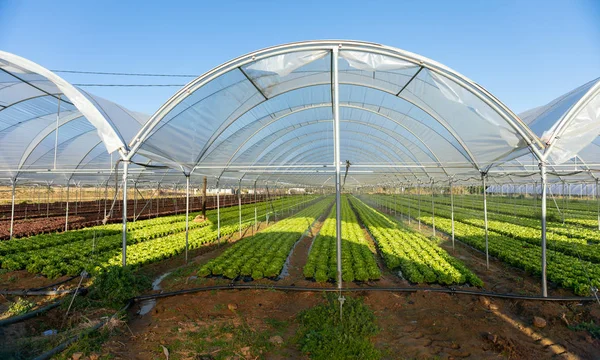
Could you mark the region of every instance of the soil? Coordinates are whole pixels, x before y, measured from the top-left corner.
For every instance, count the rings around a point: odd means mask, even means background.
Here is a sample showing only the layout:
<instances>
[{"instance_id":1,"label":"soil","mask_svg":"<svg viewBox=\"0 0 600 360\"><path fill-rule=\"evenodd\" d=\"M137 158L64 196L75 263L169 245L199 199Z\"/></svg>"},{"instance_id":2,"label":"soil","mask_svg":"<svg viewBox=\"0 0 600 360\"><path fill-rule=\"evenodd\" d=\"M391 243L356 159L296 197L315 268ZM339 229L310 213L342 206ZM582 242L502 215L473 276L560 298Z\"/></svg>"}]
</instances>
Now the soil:
<instances>
[{"instance_id":1,"label":"soil","mask_svg":"<svg viewBox=\"0 0 600 360\"><path fill-rule=\"evenodd\" d=\"M372 340L386 359L457 359L461 358L480 359L492 358L527 359L563 358L568 359L600 359L600 340L592 337L587 331L574 331L571 327L584 321L600 323L600 305L595 303L525 301L428 292L400 293L385 291L358 291L344 295L361 297L374 312L381 331ZM164 357L162 345L169 349L171 358L191 359L196 358L270 359L309 358L300 352L294 337L298 325L293 321L298 313L324 300L320 292L291 292L260 290L230 290L226 291L205 291L158 299L156 309L143 316L137 315L135 307L130 313L130 326L132 334L112 338L105 345L102 353L120 359L147 359ZM485 255L457 241L454 251L450 241L444 240L440 244L453 255L460 259L486 283L486 290L515 293L539 294L539 280L491 258L489 271L485 265ZM166 278L162 285L165 292L202 286L229 284L231 280L219 278L195 278L194 272L200 264L218 255L223 249L218 249L194 259L192 264ZM250 283L332 288L335 284L319 284L303 278L302 269L313 237L306 237L298 243L290 259L289 277L276 281L264 279ZM257 340L245 342L231 334L227 324L237 329L247 325L257 334L264 334L265 338L281 336L284 343L276 346L266 345ZM375 287L410 287L409 283L388 270L384 270L381 280L375 282L343 284L348 287L369 289ZM544 329L533 327L533 316L542 317L548 323ZM553 295L573 295L564 290L553 289ZM321 218L316 224L314 235L323 223ZM422 232L431 234L431 229L422 226ZM217 341L223 337L232 341ZM224 353L230 350L234 353L230 356Z\"/></svg>"},{"instance_id":2,"label":"soil","mask_svg":"<svg viewBox=\"0 0 600 360\"><path fill-rule=\"evenodd\" d=\"M36 204L15 204L15 212L13 234L14 238L24 237L44 233L64 231L66 219L66 202L54 202L49 204L44 203ZM128 208L129 220L133 220L134 209L137 209L135 217L140 220L157 217L185 213L185 197L167 198L154 199L150 202L129 200L127 204ZM106 205L109 213L111 201L106 204L102 201L88 201L78 203L77 210L73 201L69 205L69 229L73 230L102 224ZM10 224L11 210L10 205L0 205L0 240L6 240L10 238ZM117 201L112 213L107 222L111 223L122 222L121 206L123 202ZM220 207L237 206L238 202L237 195L221 195L220 200ZM190 197L190 212L196 212L201 210L201 196ZM207 210L216 209L216 201L214 196L209 196L207 202ZM242 196L242 204L254 203L254 198L250 196ZM157 208L157 202L161 203Z\"/></svg>"},{"instance_id":3,"label":"soil","mask_svg":"<svg viewBox=\"0 0 600 360\"><path fill-rule=\"evenodd\" d=\"M422 291L414 293L383 291L356 291L344 295L361 297L374 312L381 330L372 340L385 359L485 359L489 358L536 359L560 358L571 359L600 359L600 340L583 331L573 330L573 326L590 321L600 324L600 304L593 303L524 301ZM299 351L295 337L297 326L295 319L298 313L323 301L323 293L314 291L232 290L204 291L158 299L155 308L146 315L138 315L139 303L130 308L128 325L115 332L103 346L99 354L119 359L165 359L165 347L169 353L169 359L208 359L219 358L242 359L304 359L309 357ZM235 283L244 283L244 278L233 281L218 277L197 279L195 272L201 264L219 255L240 238L236 232L221 245L207 246L190 252L190 262L186 265L182 255L141 268L141 272L153 278L171 271L161 284L162 292ZM526 294L540 294L539 280L494 259L490 260L490 270L486 269L485 255L457 241L453 251L451 242L443 236L441 246L461 260L486 283L485 290ZM262 279L247 284L289 285L298 287L335 288L333 283L319 284L303 278L302 271L309 248L323 221L323 216L315 225L313 232L298 243L290 259L289 276L279 280ZM0 275L0 287L25 288L44 286L52 281L21 272ZM384 267L381 280L364 283L350 283L343 286L366 290L378 287L432 287L412 285ZM545 328L536 328L533 324L534 316L543 318L548 324ZM565 290L551 288L551 295L573 295ZM432 230L422 226L422 231L429 236ZM33 320L29 320L18 326L27 327ZM253 233L250 228L242 237ZM46 316L35 320L45 322ZM68 286L77 285L74 279ZM35 331L42 329L38 323ZM284 341L279 344L278 335Z\"/></svg>"}]
</instances>

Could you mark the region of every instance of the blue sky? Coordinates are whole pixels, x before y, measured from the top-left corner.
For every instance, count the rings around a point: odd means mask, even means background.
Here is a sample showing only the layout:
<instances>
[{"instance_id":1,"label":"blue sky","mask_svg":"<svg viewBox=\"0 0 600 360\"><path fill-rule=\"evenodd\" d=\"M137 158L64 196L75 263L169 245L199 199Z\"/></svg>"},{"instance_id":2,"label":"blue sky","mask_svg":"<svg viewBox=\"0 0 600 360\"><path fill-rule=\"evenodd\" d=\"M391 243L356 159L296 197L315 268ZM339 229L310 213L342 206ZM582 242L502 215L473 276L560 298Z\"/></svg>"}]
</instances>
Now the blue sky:
<instances>
[{"instance_id":1,"label":"blue sky","mask_svg":"<svg viewBox=\"0 0 600 360\"><path fill-rule=\"evenodd\" d=\"M517 113L544 103L600 75L600 0L532 1L300 1L106 1L24 1L0 0L0 49L28 58L48 68L94 71L201 74L230 59L261 48L294 41L318 39L349 39L370 41L400 48L426 56L457 70L485 87ZM175 92L178 88L86 88L92 92L138 111L152 113ZM148 83L183 84L191 79L148 79L60 74L72 83Z\"/></svg>"}]
</instances>

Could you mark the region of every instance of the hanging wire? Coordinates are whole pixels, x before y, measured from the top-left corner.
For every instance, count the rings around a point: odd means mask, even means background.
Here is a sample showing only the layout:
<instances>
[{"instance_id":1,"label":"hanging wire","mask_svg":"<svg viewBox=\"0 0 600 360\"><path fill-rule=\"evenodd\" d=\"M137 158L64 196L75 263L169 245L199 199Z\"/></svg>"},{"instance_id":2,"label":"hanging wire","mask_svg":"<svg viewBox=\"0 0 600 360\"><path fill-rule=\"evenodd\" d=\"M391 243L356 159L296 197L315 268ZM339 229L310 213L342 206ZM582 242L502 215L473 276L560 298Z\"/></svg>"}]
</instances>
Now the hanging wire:
<instances>
[{"instance_id":1,"label":"hanging wire","mask_svg":"<svg viewBox=\"0 0 600 360\"><path fill-rule=\"evenodd\" d=\"M195 78L200 75L184 74L167 74L145 73L137 73L115 72L111 72L89 71L67 70L51 70L52 72L59 73L87 74L90 75L102 75L121 76L125 76L148 77L186 77Z\"/></svg>"},{"instance_id":2,"label":"hanging wire","mask_svg":"<svg viewBox=\"0 0 600 360\"><path fill-rule=\"evenodd\" d=\"M83 87L182 87L186 85L187 84L112 84L90 83L89 84L83 83L79 83L77 84L73 84L74 86Z\"/></svg>"}]
</instances>

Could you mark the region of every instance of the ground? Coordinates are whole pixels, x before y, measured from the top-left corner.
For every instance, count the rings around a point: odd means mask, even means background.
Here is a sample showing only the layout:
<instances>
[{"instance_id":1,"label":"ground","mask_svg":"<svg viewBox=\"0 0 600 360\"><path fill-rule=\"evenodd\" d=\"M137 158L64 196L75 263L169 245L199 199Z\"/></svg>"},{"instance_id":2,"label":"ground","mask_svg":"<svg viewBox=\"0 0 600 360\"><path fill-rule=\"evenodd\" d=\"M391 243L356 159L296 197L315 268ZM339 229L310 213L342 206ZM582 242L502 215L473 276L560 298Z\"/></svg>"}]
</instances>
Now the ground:
<instances>
[{"instance_id":1,"label":"ground","mask_svg":"<svg viewBox=\"0 0 600 360\"><path fill-rule=\"evenodd\" d=\"M593 321L600 325L600 305L596 303L527 301L421 291L416 293L383 291L368 291L374 288L397 287L415 287L388 270L383 270L381 281L344 284L358 290L344 295L359 297L374 311L380 331L372 340L385 359L449 359L468 358L472 359L499 358L523 359L572 358L589 359L600 358L600 341L588 331L578 330L580 325ZM97 355L108 358L127 359L167 359L193 359L268 359L309 358L298 349L296 335L298 313L325 300L321 291L231 290L197 292L158 299L154 308L146 315L139 315L140 303L135 304L128 312L128 322L112 330L104 343L84 348L82 358ZM488 270L481 253L457 242L455 250L443 235L440 245L468 265L485 283L488 291L524 294L539 294L539 280L493 259ZM186 266L181 256L145 267L140 271L153 278L170 273L161 283L159 293L212 285L228 285L233 281L220 278L196 278L195 273L199 265L221 254L230 244L199 249L193 252L191 261ZM318 284L303 278L302 269L311 243L323 222L318 222L312 234L298 242L290 259L289 276L277 281L265 279L246 284L285 285L299 287L333 288L335 284ZM27 321L7 328L11 334L39 332L49 326L59 327L65 310L55 309L42 318ZM53 281L21 271L0 275L0 288L27 288L45 285ZM542 328L534 326L534 316L544 319L547 325ZM567 291L550 287L551 295L571 295ZM72 356L83 349L76 347L67 350L61 357ZM74 313L73 320L82 321L84 314ZM72 288L78 280L74 280L63 286ZM424 226L422 230L427 235L432 231ZM0 307L8 303L0 297ZM237 241L235 233L230 241Z\"/></svg>"}]
</instances>

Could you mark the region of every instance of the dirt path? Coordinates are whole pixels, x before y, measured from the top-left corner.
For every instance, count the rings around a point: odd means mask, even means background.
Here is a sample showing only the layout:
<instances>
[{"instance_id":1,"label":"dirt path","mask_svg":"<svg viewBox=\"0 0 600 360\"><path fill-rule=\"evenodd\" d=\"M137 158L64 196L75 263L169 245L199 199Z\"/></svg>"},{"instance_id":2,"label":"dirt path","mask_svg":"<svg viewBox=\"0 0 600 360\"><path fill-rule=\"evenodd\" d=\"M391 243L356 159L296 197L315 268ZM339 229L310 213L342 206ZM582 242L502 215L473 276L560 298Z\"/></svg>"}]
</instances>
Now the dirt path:
<instances>
[{"instance_id":1,"label":"dirt path","mask_svg":"<svg viewBox=\"0 0 600 360\"><path fill-rule=\"evenodd\" d=\"M492 300L470 296L429 293L360 292L345 295L362 297L375 314L381 331L373 340L385 359L457 359L461 358L480 359L504 358L517 359L594 359L600 352L600 343L585 332L570 330L565 321L572 322L600 315L598 308L587 306L580 307L556 303L527 302L507 300ZM209 291L158 300L155 311L129 323L132 333L127 330L112 338L103 348L102 353L120 359L148 359L164 357L161 344L169 349L172 359L198 359L201 354L211 354L216 359L305 359L293 338L298 326L294 319L299 312L323 301L322 295L315 292L248 291L231 290L216 292ZM542 329L532 327L532 316L541 316L547 320L548 326ZM278 344L274 336L280 336L283 343Z\"/></svg>"},{"instance_id":2,"label":"dirt path","mask_svg":"<svg viewBox=\"0 0 600 360\"><path fill-rule=\"evenodd\" d=\"M318 235L332 207L328 207L326 211L317 219L309 234L300 240L296 245L291 255L288 269L289 275L283 279L282 278L281 284L294 284L299 281L305 280L303 273L303 269L308 257L311 246L314 240Z\"/></svg>"}]
</instances>

